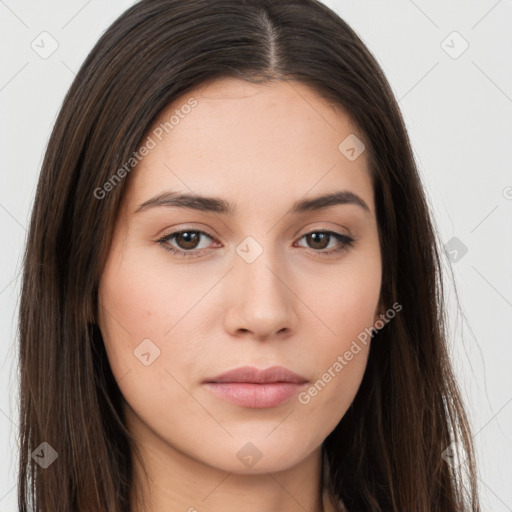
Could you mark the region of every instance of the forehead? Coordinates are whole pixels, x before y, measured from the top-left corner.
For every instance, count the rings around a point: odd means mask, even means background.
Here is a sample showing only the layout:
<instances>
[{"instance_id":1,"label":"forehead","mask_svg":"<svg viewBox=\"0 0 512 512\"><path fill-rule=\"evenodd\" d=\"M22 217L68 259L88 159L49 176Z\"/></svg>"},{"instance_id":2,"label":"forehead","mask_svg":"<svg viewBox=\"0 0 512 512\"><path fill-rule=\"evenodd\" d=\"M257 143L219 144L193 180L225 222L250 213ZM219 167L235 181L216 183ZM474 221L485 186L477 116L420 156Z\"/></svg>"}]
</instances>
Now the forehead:
<instances>
[{"instance_id":1,"label":"forehead","mask_svg":"<svg viewBox=\"0 0 512 512\"><path fill-rule=\"evenodd\" d=\"M256 84L233 78L226 78L207 83L176 99L161 112L144 137L142 144L150 138L153 147L132 172L128 192L130 202L141 202L153 194L167 190L204 193L222 196L229 188L231 202L249 201L257 196L268 201L274 196L296 198L308 193L322 193L335 187L351 190L363 196L373 212L371 184L365 151L355 161L350 161L339 149L340 143L350 136L363 137L344 110L334 106L309 87L299 82L276 82Z\"/></svg>"}]
</instances>

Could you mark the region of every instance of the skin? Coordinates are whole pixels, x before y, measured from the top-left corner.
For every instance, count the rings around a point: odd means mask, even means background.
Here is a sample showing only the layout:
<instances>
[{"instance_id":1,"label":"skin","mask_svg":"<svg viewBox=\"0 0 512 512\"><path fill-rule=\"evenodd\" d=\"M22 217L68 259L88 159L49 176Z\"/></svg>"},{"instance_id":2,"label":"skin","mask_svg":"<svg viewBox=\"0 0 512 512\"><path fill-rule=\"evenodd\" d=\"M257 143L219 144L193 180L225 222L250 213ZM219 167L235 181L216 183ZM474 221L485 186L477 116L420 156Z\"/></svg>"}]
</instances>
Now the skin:
<instances>
[{"instance_id":1,"label":"skin","mask_svg":"<svg viewBox=\"0 0 512 512\"><path fill-rule=\"evenodd\" d=\"M374 324L383 310L379 305L382 272L377 222L366 152L351 162L337 148L347 136L359 132L340 108L334 108L304 84L279 82L256 85L234 79L220 79L198 88L166 107L152 128L165 121L193 95L199 103L150 151L130 174L99 289L99 323L112 370L125 399L126 424L136 440L147 471L147 480L136 457L132 512L142 511L142 495L150 512L198 511L219 512L262 512L322 511L321 444L342 418L356 395L366 367L369 343L305 405L295 397L278 406L258 409L239 406L213 395L201 381L246 364L262 368L281 364L309 380L307 390L350 348L357 335ZM134 213L138 206L164 190L219 197L236 205L236 216L172 206L159 206ZM340 204L318 211L287 214L294 201L340 190L349 190L363 199L370 211L353 204ZM326 255L321 252L341 246L335 237L320 241L304 234L328 229L354 238L354 244L342 252ZM150 339L161 352L147 367L133 353L144 339ZM264 251L250 264L235 250L250 235ZM250 442L262 457L250 468L236 454ZM172 232L198 230L208 232L195 242L178 236L159 244L158 239ZM185 259L165 250L163 244L197 254ZM149 345L150 358L156 349Z\"/></svg>"}]
</instances>

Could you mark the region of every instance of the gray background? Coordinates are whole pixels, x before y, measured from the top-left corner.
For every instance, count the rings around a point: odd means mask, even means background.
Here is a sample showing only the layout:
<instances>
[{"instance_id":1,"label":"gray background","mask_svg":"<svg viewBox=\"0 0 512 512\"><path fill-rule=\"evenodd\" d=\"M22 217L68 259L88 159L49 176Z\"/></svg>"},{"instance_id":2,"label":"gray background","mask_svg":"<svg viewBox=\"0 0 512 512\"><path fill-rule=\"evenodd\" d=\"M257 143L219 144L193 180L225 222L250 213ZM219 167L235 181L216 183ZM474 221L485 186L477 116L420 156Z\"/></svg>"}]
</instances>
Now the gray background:
<instances>
[{"instance_id":1,"label":"gray background","mask_svg":"<svg viewBox=\"0 0 512 512\"><path fill-rule=\"evenodd\" d=\"M512 137L512 0L470 1L354 1L331 0L324 2L339 13L360 35L382 66L400 103L441 239L447 248L443 256L446 270L452 267L464 318L456 312L454 290L447 282L451 336L450 350L468 410L478 452L479 482L484 511L512 511L512 404L511 340L512 316ZM101 34L134 1L72 1L0 0L0 158L0 218L1 234L0 269L0 445L2 463L0 469L0 512L16 511L17 433L16 327L22 251L42 157L56 114L76 71ZM36 52L50 51L53 40L59 47L46 59ZM45 30L51 36L39 36Z\"/></svg>"}]
</instances>

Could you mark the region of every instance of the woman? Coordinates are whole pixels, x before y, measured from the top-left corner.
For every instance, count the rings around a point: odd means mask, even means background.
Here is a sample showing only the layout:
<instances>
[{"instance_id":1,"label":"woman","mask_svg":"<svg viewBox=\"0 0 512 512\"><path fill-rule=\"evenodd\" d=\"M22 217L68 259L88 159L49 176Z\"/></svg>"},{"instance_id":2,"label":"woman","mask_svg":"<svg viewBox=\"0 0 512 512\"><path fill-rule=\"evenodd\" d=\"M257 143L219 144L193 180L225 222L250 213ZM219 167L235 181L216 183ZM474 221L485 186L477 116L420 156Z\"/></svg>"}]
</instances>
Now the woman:
<instances>
[{"instance_id":1,"label":"woman","mask_svg":"<svg viewBox=\"0 0 512 512\"><path fill-rule=\"evenodd\" d=\"M129 512L262 510L424 511L479 511L471 433L447 354L438 243L401 114L381 69L354 31L338 16L318 1L261 0L142 0L122 15L103 35L82 66L64 102L48 146L37 191L26 251L20 312L20 510Z\"/></svg>"}]
</instances>

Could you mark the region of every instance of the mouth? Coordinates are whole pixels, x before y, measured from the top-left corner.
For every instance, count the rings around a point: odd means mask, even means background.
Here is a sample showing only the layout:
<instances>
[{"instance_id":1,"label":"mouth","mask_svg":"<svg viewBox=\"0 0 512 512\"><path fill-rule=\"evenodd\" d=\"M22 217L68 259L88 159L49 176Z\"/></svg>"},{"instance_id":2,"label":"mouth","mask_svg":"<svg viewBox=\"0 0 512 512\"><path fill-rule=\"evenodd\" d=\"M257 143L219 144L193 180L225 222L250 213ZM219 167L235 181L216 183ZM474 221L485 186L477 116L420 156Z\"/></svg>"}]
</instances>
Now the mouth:
<instances>
[{"instance_id":1,"label":"mouth","mask_svg":"<svg viewBox=\"0 0 512 512\"><path fill-rule=\"evenodd\" d=\"M226 383L255 383L259 384L276 383L296 383L301 384L307 382L307 379L288 369L282 366L275 366L264 369L260 369L250 366L244 366L226 372L213 378L206 379L204 382Z\"/></svg>"},{"instance_id":2,"label":"mouth","mask_svg":"<svg viewBox=\"0 0 512 512\"><path fill-rule=\"evenodd\" d=\"M242 382L233 382L225 383L211 382L205 384L206 388L210 390L213 394L230 402L236 405L249 408L270 408L279 406L290 399L305 387L305 383L284 382L262 383L264 384Z\"/></svg>"},{"instance_id":3,"label":"mouth","mask_svg":"<svg viewBox=\"0 0 512 512\"><path fill-rule=\"evenodd\" d=\"M262 370L249 366L244 366L224 373L213 378L203 381L204 386L217 396L237 405L250 408L271 408L282 404L290 399L304 387L309 380L282 366L275 366Z\"/></svg>"}]
</instances>

